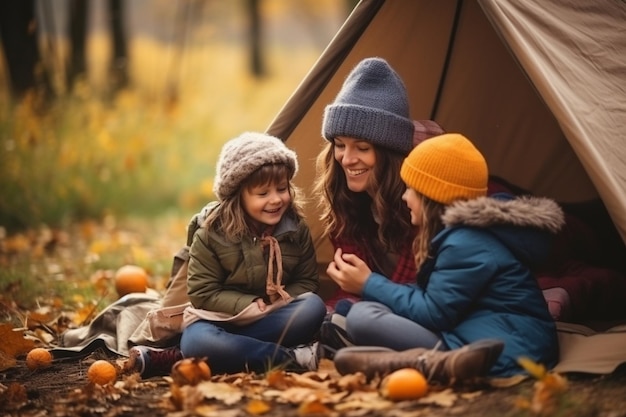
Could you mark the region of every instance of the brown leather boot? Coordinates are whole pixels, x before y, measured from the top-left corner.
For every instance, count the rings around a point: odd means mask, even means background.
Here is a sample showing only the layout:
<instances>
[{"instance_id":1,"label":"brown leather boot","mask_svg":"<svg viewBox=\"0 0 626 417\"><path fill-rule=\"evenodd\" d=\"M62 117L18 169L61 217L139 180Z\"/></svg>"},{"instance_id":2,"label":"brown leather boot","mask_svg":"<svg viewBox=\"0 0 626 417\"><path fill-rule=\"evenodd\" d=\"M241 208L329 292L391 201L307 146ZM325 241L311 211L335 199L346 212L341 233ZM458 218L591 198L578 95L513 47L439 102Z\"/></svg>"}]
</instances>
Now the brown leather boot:
<instances>
[{"instance_id":1,"label":"brown leather boot","mask_svg":"<svg viewBox=\"0 0 626 417\"><path fill-rule=\"evenodd\" d=\"M363 346L348 347L338 350L334 358L335 368L343 375L352 373L363 372L369 380L377 375L382 377L396 370L408 367L417 369L427 378L430 383L452 384L486 376L491 368L497 360L504 347L504 343L499 340L488 339L475 342L458 349L443 351L421 348L415 348L402 351L397 351L383 347Z\"/></svg>"}]
</instances>

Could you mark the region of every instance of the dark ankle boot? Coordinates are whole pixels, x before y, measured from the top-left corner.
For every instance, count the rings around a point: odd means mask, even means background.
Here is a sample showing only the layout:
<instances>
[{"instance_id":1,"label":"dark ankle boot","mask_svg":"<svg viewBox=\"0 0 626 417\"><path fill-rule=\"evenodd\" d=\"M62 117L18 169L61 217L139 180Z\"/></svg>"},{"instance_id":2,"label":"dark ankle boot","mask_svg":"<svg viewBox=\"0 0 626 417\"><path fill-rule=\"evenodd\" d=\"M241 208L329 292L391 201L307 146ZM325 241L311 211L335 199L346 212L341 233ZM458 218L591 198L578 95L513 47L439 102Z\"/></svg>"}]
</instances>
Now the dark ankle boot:
<instances>
[{"instance_id":1,"label":"dark ankle boot","mask_svg":"<svg viewBox=\"0 0 626 417\"><path fill-rule=\"evenodd\" d=\"M427 378L430 383L452 384L486 376L502 352L504 345L503 341L489 339L472 343L461 348L447 351L442 351L423 348L415 348L397 352L390 349L379 347L367 347L359 346L340 349L335 355L334 364L339 373L344 374L363 372L369 380L377 375L382 377L396 370L408 367L417 369Z\"/></svg>"}]
</instances>

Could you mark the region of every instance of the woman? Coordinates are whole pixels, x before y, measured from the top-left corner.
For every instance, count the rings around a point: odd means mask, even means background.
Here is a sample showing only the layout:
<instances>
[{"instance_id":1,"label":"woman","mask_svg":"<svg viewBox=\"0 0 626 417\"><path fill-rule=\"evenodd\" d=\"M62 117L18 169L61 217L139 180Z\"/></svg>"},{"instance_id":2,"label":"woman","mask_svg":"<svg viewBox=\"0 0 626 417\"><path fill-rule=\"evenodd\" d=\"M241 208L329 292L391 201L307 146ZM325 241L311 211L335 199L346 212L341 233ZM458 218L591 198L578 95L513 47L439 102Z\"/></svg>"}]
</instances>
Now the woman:
<instances>
[{"instance_id":1,"label":"woman","mask_svg":"<svg viewBox=\"0 0 626 417\"><path fill-rule=\"evenodd\" d=\"M328 143L317 159L318 174L314 189L321 198L322 222L334 247L359 256L372 270L380 273L399 283L412 282L416 273L411 246L416 230L411 224L408 210L402 200L404 186L398 179L402 161L413 147L415 129L413 121L409 117L408 96L402 80L386 61L380 58L367 58L359 63L348 76L334 102L326 107L323 121L322 134ZM343 299L358 300L356 295L340 290L326 301L329 311L333 312L338 301Z\"/></svg>"},{"instance_id":2,"label":"woman","mask_svg":"<svg viewBox=\"0 0 626 417\"><path fill-rule=\"evenodd\" d=\"M409 117L408 95L402 80L385 60L377 57L364 59L349 74L335 100L325 108L322 133L328 143L317 159L317 179L314 191L320 198L322 224L335 249L340 248L346 253L353 253L365 262L371 270L382 274L399 283L413 282L416 273L411 245L417 230L411 225L409 212L401 198L405 187L398 179L402 161L417 142L444 132L435 121L412 121ZM351 304L358 299L357 295L339 289L325 301L329 314L321 329L321 337L327 356L331 357L336 349L352 344L343 328L344 317Z\"/></svg>"}]
</instances>

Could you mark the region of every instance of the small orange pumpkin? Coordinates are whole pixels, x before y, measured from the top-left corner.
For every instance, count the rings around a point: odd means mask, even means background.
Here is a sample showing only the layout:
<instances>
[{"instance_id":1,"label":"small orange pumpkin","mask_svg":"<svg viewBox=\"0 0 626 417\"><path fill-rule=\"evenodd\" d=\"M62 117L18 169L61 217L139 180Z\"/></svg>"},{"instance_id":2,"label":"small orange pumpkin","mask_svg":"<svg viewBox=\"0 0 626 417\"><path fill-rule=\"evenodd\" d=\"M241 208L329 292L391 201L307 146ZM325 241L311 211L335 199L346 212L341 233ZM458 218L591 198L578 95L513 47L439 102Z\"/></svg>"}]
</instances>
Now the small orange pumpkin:
<instances>
[{"instance_id":1,"label":"small orange pumpkin","mask_svg":"<svg viewBox=\"0 0 626 417\"><path fill-rule=\"evenodd\" d=\"M419 399L427 394L429 388L427 380L418 370L411 368L403 368L395 371L385 377L381 383L381 393L384 397L394 401L411 400Z\"/></svg>"},{"instance_id":2,"label":"small orange pumpkin","mask_svg":"<svg viewBox=\"0 0 626 417\"><path fill-rule=\"evenodd\" d=\"M28 369L33 370L45 368L51 365L53 359L51 353L47 350L43 348L34 348L28 352L26 359L26 365Z\"/></svg>"},{"instance_id":3,"label":"small orange pumpkin","mask_svg":"<svg viewBox=\"0 0 626 417\"><path fill-rule=\"evenodd\" d=\"M117 370L115 366L109 362L105 360L97 360L90 366L87 372L87 376L90 381L95 384L100 385L105 385L114 382L117 378Z\"/></svg>"},{"instance_id":4,"label":"small orange pumpkin","mask_svg":"<svg viewBox=\"0 0 626 417\"><path fill-rule=\"evenodd\" d=\"M149 279L148 274L142 267L135 265L124 265L117 270L114 277L116 291L119 297L122 297L127 294L137 292L141 293L146 291L148 287L148 283Z\"/></svg>"}]
</instances>

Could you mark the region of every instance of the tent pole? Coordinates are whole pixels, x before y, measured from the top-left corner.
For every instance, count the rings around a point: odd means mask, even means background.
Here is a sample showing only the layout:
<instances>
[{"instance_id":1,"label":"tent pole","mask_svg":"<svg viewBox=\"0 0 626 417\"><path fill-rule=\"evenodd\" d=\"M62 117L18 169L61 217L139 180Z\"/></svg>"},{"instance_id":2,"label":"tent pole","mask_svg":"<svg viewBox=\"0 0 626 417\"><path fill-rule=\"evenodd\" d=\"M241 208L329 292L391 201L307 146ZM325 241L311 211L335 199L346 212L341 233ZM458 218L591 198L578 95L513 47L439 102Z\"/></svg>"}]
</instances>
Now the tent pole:
<instances>
[{"instance_id":1,"label":"tent pole","mask_svg":"<svg viewBox=\"0 0 626 417\"><path fill-rule=\"evenodd\" d=\"M450 61L456 40L456 36L458 31L458 26L463 7L464 0L457 0L457 5L449 39L445 60L434 101L430 116L430 120L436 120L438 110L441 96L444 86Z\"/></svg>"}]
</instances>

